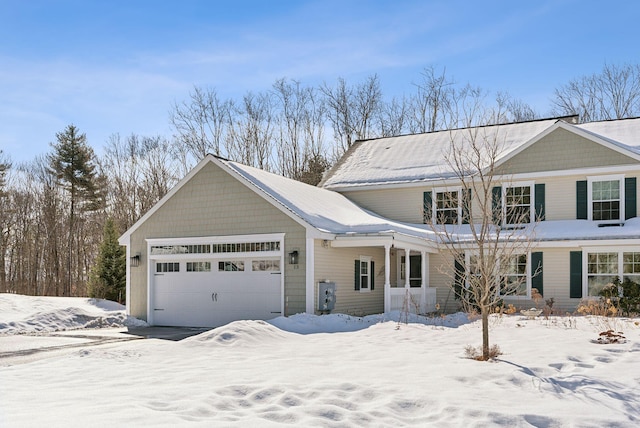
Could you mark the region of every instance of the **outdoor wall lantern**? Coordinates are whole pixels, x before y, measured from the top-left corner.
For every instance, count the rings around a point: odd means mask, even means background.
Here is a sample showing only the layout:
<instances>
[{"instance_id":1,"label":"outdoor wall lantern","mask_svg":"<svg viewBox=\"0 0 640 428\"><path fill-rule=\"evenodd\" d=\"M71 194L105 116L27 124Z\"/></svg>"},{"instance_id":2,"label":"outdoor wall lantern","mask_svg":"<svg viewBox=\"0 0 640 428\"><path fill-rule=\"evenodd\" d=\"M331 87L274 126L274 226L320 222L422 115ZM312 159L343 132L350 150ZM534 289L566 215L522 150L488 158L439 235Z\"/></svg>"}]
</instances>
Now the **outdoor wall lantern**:
<instances>
[{"instance_id":1,"label":"outdoor wall lantern","mask_svg":"<svg viewBox=\"0 0 640 428\"><path fill-rule=\"evenodd\" d=\"M299 251L295 250L289 253L289 264L298 264L299 256L298 252Z\"/></svg>"},{"instance_id":2,"label":"outdoor wall lantern","mask_svg":"<svg viewBox=\"0 0 640 428\"><path fill-rule=\"evenodd\" d=\"M135 253L137 254L131 257L130 258L130 266L133 267L138 267L140 263L141 256L140 253Z\"/></svg>"}]
</instances>

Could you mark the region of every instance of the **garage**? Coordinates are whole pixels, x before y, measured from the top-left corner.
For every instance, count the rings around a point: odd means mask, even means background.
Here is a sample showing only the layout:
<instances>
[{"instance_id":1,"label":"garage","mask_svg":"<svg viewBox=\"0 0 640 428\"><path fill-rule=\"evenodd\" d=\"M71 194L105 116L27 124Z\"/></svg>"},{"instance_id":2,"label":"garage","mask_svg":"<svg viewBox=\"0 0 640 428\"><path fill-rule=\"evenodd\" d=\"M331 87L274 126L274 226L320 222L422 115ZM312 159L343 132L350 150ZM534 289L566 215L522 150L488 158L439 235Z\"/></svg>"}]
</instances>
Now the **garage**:
<instances>
[{"instance_id":1,"label":"garage","mask_svg":"<svg viewBox=\"0 0 640 428\"><path fill-rule=\"evenodd\" d=\"M151 324L163 326L216 327L236 320L251 319L267 320L281 315L283 311L283 288L282 261L283 235L253 235L247 236L196 238L188 239L148 240L150 259L149 286L149 315Z\"/></svg>"}]
</instances>

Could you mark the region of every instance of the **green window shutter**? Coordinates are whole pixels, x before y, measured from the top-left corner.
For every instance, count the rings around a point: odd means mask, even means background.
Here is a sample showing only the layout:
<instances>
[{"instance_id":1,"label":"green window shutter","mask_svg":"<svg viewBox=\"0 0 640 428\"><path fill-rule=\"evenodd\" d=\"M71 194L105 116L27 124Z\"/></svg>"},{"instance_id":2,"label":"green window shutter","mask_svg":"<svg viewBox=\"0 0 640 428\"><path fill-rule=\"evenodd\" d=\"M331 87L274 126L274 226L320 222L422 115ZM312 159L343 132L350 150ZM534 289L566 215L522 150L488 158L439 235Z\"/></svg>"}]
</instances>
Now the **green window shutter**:
<instances>
[{"instance_id":1,"label":"green window shutter","mask_svg":"<svg viewBox=\"0 0 640 428\"><path fill-rule=\"evenodd\" d=\"M570 298L582 298L582 251L570 251Z\"/></svg>"},{"instance_id":2,"label":"green window shutter","mask_svg":"<svg viewBox=\"0 0 640 428\"><path fill-rule=\"evenodd\" d=\"M355 260L355 270L354 268L355 274L355 290L360 290L360 260Z\"/></svg>"},{"instance_id":3,"label":"green window shutter","mask_svg":"<svg viewBox=\"0 0 640 428\"><path fill-rule=\"evenodd\" d=\"M374 262L373 259L370 263L370 290L374 291L374 287L375 269Z\"/></svg>"},{"instance_id":4,"label":"green window shutter","mask_svg":"<svg viewBox=\"0 0 640 428\"><path fill-rule=\"evenodd\" d=\"M494 224L499 225L501 224L502 212L502 191L501 186L495 186L492 190L492 217Z\"/></svg>"},{"instance_id":5,"label":"green window shutter","mask_svg":"<svg viewBox=\"0 0 640 428\"><path fill-rule=\"evenodd\" d=\"M625 219L633 218L637 216L636 195L636 177L629 177L625 179Z\"/></svg>"},{"instance_id":6,"label":"green window shutter","mask_svg":"<svg viewBox=\"0 0 640 428\"><path fill-rule=\"evenodd\" d=\"M545 186L544 182L539 184L535 184L534 192L535 206L535 221L545 221Z\"/></svg>"},{"instance_id":7,"label":"green window shutter","mask_svg":"<svg viewBox=\"0 0 640 428\"><path fill-rule=\"evenodd\" d=\"M470 218L471 207L472 199L472 189L462 189L462 224L469 224Z\"/></svg>"},{"instance_id":8,"label":"green window shutter","mask_svg":"<svg viewBox=\"0 0 640 428\"><path fill-rule=\"evenodd\" d=\"M423 222L424 224L428 224L432 222L432 193L431 191L427 191L423 193Z\"/></svg>"},{"instance_id":9,"label":"green window shutter","mask_svg":"<svg viewBox=\"0 0 640 428\"><path fill-rule=\"evenodd\" d=\"M531 252L531 272L532 276L531 281L531 286L536 289L540 295L544 295L543 288L543 252Z\"/></svg>"},{"instance_id":10,"label":"green window shutter","mask_svg":"<svg viewBox=\"0 0 640 428\"><path fill-rule=\"evenodd\" d=\"M587 184L587 180L581 181L576 181L576 219L588 219L588 205Z\"/></svg>"}]
</instances>

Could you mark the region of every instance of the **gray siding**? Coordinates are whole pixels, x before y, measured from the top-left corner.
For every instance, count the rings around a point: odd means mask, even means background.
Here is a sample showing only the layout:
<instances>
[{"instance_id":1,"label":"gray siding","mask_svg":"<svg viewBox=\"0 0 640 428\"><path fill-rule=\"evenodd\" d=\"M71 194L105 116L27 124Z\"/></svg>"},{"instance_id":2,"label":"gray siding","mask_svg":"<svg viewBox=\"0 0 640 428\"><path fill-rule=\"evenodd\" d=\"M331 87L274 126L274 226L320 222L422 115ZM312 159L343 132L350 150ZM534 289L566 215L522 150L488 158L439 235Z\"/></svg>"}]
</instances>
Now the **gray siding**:
<instances>
[{"instance_id":1,"label":"gray siding","mask_svg":"<svg viewBox=\"0 0 640 428\"><path fill-rule=\"evenodd\" d=\"M521 152L502 165L501 170L506 174L512 174L532 172L555 171L591 167L600 167L604 166L638 164L636 160L584 138L563 129L557 129Z\"/></svg>"},{"instance_id":2,"label":"gray siding","mask_svg":"<svg viewBox=\"0 0 640 428\"><path fill-rule=\"evenodd\" d=\"M285 255L295 248L299 251L300 263L296 266L285 263L284 269L285 279L284 297L287 302L287 315L305 311L305 242L306 232L304 228L215 164L209 162L131 235L131 254L141 253L141 267L131 268L131 292L130 299L131 315L145 319L147 314L147 245L145 239L152 238L194 237L274 233L285 233Z\"/></svg>"},{"instance_id":3,"label":"gray siding","mask_svg":"<svg viewBox=\"0 0 640 428\"><path fill-rule=\"evenodd\" d=\"M314 307L317 311L317 285L319 281L328 280L336 283L336 305L334 313L344 313L359 316L384 312L384 249L375 247L351 248L340 248L322 247L321 241L315 240L315 270L314 293ZM375 264L375 287L373 291L360 291L354 289L354 262L361 256L371 256Z\"/></svg>"}]
</instances>

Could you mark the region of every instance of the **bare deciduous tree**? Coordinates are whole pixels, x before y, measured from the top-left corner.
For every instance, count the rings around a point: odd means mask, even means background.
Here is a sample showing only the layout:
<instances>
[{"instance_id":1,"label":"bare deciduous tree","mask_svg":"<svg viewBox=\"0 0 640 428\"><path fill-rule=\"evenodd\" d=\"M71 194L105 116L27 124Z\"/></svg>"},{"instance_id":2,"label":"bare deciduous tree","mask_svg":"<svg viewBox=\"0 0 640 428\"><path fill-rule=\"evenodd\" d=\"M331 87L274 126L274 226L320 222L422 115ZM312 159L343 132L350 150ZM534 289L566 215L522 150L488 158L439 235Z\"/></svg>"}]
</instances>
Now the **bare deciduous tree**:
<instances>
[{"instance_id":1,"label":"bare deciduous tree","mask_svg":"<svg viewBox=\"0 0 640 428\"><path fill-rule=\"evenodd\" d=\"M369 138L374 136L378 133L373 129L374 122L382 103L382 95L377 74L369 77L363 82L353 87L348 87L345 79L339 78L335 87L331 87L324 83L320 90L324 95L327 108L327 116L332 126L335 141L337 145L334 149L336 159L340 157L356 140Z\"/></svg>"},{"instance_id":2,"label":"bare deciduous tree","mask_svg":"<svg viewBox=\"0 0 640 428\"><path fill-rule=\"evenodd\" d=\"M265 170L272 170L270 161L274 128L273 104L268 94L254 94L250 92L243 97L243 102L230 126L229 132L227 136L227 151L230 159Z\"/></svg>"},{"instance_id":3,"label":"bare deciduous tree","mask_svg":"<svg viewBox=\"0 0 640 428\"><path fill-rule=\"evenodd\" d=\"M170 115L170 123L176 131L176 137L179 141L197 161L203 158L209 153L225 157L224 148L225 133L229 123L232 104L230 100L220 100L215 88L204 88L196 86L189 96L189 100L181 103L174 103Z\"/></svg>"},{"instance_id":4,"label":"bare deciduous tree","mask_svg":"<svg viewBox=\"0 0 640 428\"><path fill-rule=\"evenodd\" d=\"M410 104L410 113L408 117L410 133L423 133L445 128L448 124L447 118L450 114L455 95L454 81L447 78L445 69L443 69L441 74L436 73L436 69L433 66L424 68L421 74L421 80L414 84L418 91L411 97Z\"/></svg>"},{"instance_id":5,"label":"bare deciduous tree","mask_svg":"<svg viewBox=\"0 0 640 428\"><path fill-rule=\"evenodd\" d=\"M498 162L503 152L503 143L506 136L499 125L468 128L450 131L450 149L445 155L447 166L454 178L455 190L438 192L425 207L425 219L437 233L440 243L454 260L456 269L451 270L451 266L443 267L443 272L451 278L451 287L466 307L476 307L482 318L482 360L490 359L489 334L489 316L504 297L522 291L529 265L528 255L534 243L535 214L524 201L532 196L526 190L509 186L509 177L502 174ZM461 221L458 216L458 212L462 212ZM468 123L476 120L464 119ZM447 189L447 183L442 184Z\"/></svg>"},{"instance_id":6,"label":"bare deciduous tree","mask_svg":"<svg viewBox=\"0 0 640 428\"><path fill-rule=\"evenodd\" d=\"M407 119L409 107L408 103L405 97L399 99L394 97L388 103L383 103L378 114L378 119L380 134L383 137L395 136L403 134L407 131Z\"/></svg>"},{"instance_id":7,"label":"bare deciduous tree","mask_svg":"<svg viewBox=\"0 0 640 428\"><path fill-rule=\"evenodd\" d=\"M600 74L587 75L575 79L555 90L555 97L552 101L553 113L557 115L579 115L580 123L602 120L621 119L640 115L640 65L629 65L619 66L606 64Z\"/></svg>"}]
</instances>

